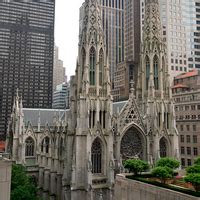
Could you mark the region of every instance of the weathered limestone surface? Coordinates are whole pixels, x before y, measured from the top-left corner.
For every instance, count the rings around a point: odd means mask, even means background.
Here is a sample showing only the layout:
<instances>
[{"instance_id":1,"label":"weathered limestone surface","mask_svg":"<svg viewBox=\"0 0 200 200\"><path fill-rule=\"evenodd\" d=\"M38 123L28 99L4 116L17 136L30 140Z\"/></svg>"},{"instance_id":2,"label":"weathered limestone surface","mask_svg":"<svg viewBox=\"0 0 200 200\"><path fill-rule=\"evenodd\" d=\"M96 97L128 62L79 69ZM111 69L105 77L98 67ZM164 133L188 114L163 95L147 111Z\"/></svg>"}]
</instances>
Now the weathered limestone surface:
<instances>
[{"instance_id":1,"label":"weathered limestone surface","mask_svg":"<svg viewBox=\"0 0 200 200\"><path fill-rule=\"evenodd\" d=\"M10 161L6 160L4 160L1 156L0 159L0 200L10 200L10 194L11 178L11 167L12 163Z\"/></svg>"},{"instance_id":2,"label":"weathered limestone surface","mask_svg":"<svg viewBox=\"0 0 200 200\"><path fill-rule=\"evenodd\" d=\"M143 183L138 181L127 179L124 175L120 174L121 175L117 175L114 193L114 199L117 200L200 200L200 198L199 197L195 197L181 193L163 188Z\"/></svg>"}]
</instances>

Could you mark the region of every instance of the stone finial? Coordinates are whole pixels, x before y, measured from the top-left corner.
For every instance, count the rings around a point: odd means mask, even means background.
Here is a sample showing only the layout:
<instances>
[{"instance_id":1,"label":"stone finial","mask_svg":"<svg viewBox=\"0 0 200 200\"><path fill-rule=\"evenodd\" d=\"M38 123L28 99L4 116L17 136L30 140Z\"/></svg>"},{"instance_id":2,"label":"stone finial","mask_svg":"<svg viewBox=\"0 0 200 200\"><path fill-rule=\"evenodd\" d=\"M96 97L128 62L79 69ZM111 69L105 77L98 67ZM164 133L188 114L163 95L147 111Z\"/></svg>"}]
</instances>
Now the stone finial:
<instances>
[{"instance_id":1,"label":"stone finial","mask_svg":"<svg viewBox=\"0 0 200 200\"><path fill-rule=\"evenodd\" d=\"M130 83L130 94L133 94L134 96L135 92L135 87L134 89L135 85L135 84L133 80L131 80Z\"/></svg>"}]
</instances>

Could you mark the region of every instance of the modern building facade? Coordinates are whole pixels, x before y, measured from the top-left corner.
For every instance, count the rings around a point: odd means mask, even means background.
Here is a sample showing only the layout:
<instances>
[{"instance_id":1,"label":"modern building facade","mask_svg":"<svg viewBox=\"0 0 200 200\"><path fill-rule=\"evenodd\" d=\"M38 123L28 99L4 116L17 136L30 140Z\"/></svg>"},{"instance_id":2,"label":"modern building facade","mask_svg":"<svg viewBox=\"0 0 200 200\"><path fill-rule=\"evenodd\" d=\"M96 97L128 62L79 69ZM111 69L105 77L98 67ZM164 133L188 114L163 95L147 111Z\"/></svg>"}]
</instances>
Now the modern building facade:
<instances>
[{"instance_id":1,"label":"modern building facade","mask_svg":"<svg viewBox=\"0 0 200 200\"><path fill-rule=\"evenodd\" d=\"M109 200L114 200L114 174L123 170L123 161L135 157L145 160L152 165L161 157L169 156L179 159L178 138L178 133L175 124L174 108L169 85L168 74L166 70L165 50L162 42L158 3L153 0L147 0L145 23L145 38L142 44L141 58L142 62L140 74L137 89L137 95L135 95L134 85L131 81L129 97L128 101L113 103L111 92L111 84L109 75L108 58L99 9L98 0L86 0L84 6L82 31L80 35L78 57L76 75L72 80L70 94L70 109L60 111L51 110L29 109L23 108L21 101L17 95L8 132L7 150L12 152L12 157L16 162L24 164L29 169L37 171L38 183L43 200L53 199L86 200L98 199ZM147 47L155 46L152 53ZM153 62L148 62L148 58L154 62L155 68L153 66ZM151 18L152 14L155 18L157 23ZM152 30L155 24L156 31ZM149 29L152 34L149 38ZM31 164L30 168L27 164ZM147 90L146 85L149 86Z\"/></svg>"},{"instance_id":2,"label":"modern building facade","mask_svg":"<svg viewBox=\"0 0 200 200\"><path fill-rule=\"evenodd\" d=\"M133 62L133 64L137 66L134 67L137 69L139 65L140 59L140 50L141 32L140 13L140 0L130 1L132 0L125 0L125 35L125 61L131 63L129 62ZM136 69L136 74L137 74L138 69L137 71Z\"/></svg>"},{"instance_id":3,"label":"modern building facade","mask_svg":"<svg viewBox=\"0 0 200 200\"><path fill-rule=\"evenodd\" d=\"M112 94L115 102L123 99L128 99L129 95L129 87L131 80L137 83L138 67L139 67L140 59L140 49L141 33L140 12L141 14L140 5L140 0L124 0L125 7L124 12L124 46L125 46L124 50L125 58L123 62L118 63L116 69L114 73L114 80L113 78L114 87L112 90Z\"/></svg>"},{"instance_id":4,"label":"modern building facade","mask_svg":"<svg viewBox=\"0 0 200 200\"><path fill-rule=\"evenodd\" d=\"M64 83L59 85L58 86L57 84L56 89L53 93L53 101L52 108L55 109L63 109L67 108L66 102L67 94L69 97L69 85L68 83Z\"/></svg>"},{"instance_id":5,"label":"modern building facade","mask_svg":"<svg viewBox=\"0 0 200 200\"><path fill-rule=\"evenodd\" d=\"M9 0L0 2L0 133L1 135L6 133L8 118L11 113L13 101L13 97L16 93L17 88L22 97L24 106L28 107L51 108L52 102L53 69L54 37L54 20L55 0L49 0L45 1L40 0L36 1L25 1Z\"/></svg>"},{"instance_id":6,"label":"modern building facade","mask_svg":"<svg viewBox=\"0 0 200 200\"><path fill-rule=\"evenodd\" d=\"M59 58L59 49L55 44L54 49L54 58L53 73L53 91L55 91L57 86L63 83L66 83L67 82L67 78L65 74L65 69L63 65L63 61L60 59Z\"/></svg>"},{"instance_id":7,"label":"modern building facade","mask_svg":"<svg viewBox=\"0 0 200 200\"><path fill-rule=\"evenodd\" d=\"M136 79L136 65L133 64L133 62L125 62L125 61L123 62L118 64L116 70L114 74L114 88L112 89L112 93L113 99L116 103L116 101L128 100L129 96L130 86L130 82L134 81L135 83ZM137 84L133 85L136 86L136 85Z\"/></svg>"},{"instance_id":8,"label":"modern building facade","mask_svg":"<svg viewBox=\"0 0 200 200\"><path fill-rule=\"evenodd\" d=\"M173 91L173 97L175 101L176 121L179 132L179 144L180 150L181 164L183 168L194 164L194 160L200 155L200 71L194 70L189 72L179 75L174 78L174 84L172 89Z\"/></svg>"},{"instance_id":9,"label":"modern building facade","mask_svg":"<svg viewBox=\"0 0 200 200\"><path fill-rule=\"evenodd\" d=\"M197 68L200 69L200 0L186 0L185 2L184 0L182 5L184 10L183 23L185 24L187 32L187 47L188 63L189 69Z\"/></svg>"}]
</instances>

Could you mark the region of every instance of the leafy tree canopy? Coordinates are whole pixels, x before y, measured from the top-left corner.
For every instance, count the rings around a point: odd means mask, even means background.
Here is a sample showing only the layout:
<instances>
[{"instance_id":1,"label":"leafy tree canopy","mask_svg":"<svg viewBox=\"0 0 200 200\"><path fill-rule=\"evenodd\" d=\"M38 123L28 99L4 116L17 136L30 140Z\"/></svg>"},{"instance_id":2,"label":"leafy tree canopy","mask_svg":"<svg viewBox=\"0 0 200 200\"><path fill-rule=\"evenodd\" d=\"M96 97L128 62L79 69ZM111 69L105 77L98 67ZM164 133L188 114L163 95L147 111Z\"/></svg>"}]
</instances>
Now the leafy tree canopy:
<instances>
[{"instance_id":1,"label":"leafy tree canopy","mask_svg":"<svg viewBox=\"0 0 200 200\"><path fill-rule=\"evenodd\" d=\"M177 160L172 158L167 157L159 159L156 163L156 167L167 167L174 170L175 169L176 169L180 166L180 162Z\"/></svg>"},{"instance_id":2,"label":"leafy tree canopy","mask_svg":"<svg viewBox=\"0 0 200 200\"><path fill-rule=\"evenodd\" d=\"M189 174L185 177L185 181L191 183L194 187L196 191L200 191L200 174L198 173L191 173L193 174Z\"/></svg>"},{"instance_id":3,"label":"leafy tree canopy","mask_svg":"<svg viewBox=\"0 0 200 200\"><path fill-rule=\"evenodd\" d=\"M34 183L32 178L26 174L25 167L21 166L23 165L18 165L14 164L12 167L12 171L11 186L11 200L38 200L37 193L37 189Z\"/></svg>"},{"instance_id":4,"label":"leafy tree canopy","mask_svg":"<svg viewBox=\"0 0 200 200\"><path fill-rule=\"evenodd\" d=\"M149 166L147 162L141 160L133 159L129 159L124 162L124 167L129 170L129 171L134 173L136 175L139 173L143 172L149 169Z\"/></svg>"},{"instance_id":5,"label":"leafy tree canopy","mask_svg":"<svg viewBox=\"0 0 200 200\"><path fill-rule=\"evenodd\" d=\"M200 157L198 158L194 161L194 164L199 165L200 165Z\"/></svg>"},{"instance_id":6,"label":"leafy tree canopy","mask_svg":"<svg viewBox=\"0 0 200 200\"><path fill-rule=\"evenodd\" d=\"M191 166L186 169L187 174L189 174L200 173L200 165L196 165L196 164L192 166Z\"/></svg>"},{"instance_id":7,"label":"leafy tree canopy","mask_svg":"<svg viewBox=\"0 0 200 200\"><path fill-rule=\"evenodd\" d=\"M161 167L155 167L152 171L152 175L154 175L154 176L159 178L160 179L162 183L166 183L165 182L167 178L171 178L173 175L173 170L171 168L167 167L159 166Z\"/></svg>"}]
</instances>

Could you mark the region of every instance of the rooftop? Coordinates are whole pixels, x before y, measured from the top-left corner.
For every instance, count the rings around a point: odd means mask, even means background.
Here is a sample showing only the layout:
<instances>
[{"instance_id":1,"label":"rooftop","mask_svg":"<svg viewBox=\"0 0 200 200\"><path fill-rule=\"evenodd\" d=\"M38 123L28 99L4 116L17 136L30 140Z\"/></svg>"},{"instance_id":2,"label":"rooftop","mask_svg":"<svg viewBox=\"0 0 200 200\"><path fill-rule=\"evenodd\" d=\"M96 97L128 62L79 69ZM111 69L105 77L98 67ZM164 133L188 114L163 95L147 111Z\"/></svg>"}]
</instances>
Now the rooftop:
<instances>
[{"instance_id":1,"label":"rooftop","mask_svg":"<svg viewBox=\"0 0 200 200\"><path fill-rule=\"evenodd\" d=\"M195 69L194 70L181 74L175 77L174 79L181 79L190 77L199 75L199 73L200 75L199 70Z\"/></svg>"}]
</instances>

